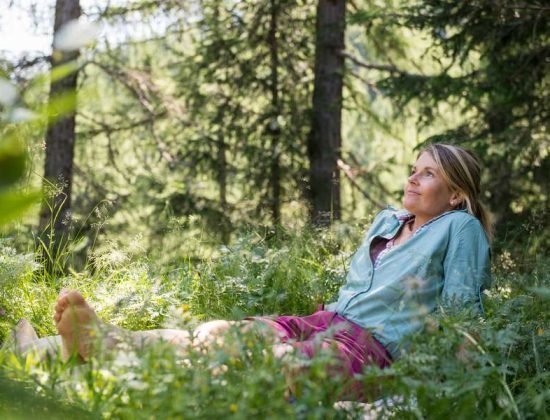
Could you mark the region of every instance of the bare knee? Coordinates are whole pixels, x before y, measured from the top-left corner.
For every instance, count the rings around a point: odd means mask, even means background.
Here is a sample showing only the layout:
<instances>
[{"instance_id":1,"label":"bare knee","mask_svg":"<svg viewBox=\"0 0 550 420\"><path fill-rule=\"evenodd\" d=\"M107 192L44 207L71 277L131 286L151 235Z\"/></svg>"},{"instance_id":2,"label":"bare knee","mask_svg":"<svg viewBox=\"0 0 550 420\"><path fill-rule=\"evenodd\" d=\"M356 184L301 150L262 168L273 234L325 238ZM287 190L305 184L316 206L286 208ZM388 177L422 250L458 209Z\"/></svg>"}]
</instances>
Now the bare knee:
<instances>
[{"instance_id":1,"label":"bare knee","mask_svg":"<svg viewBox=\"0 0 550 420\"><path fill-rule=\"evenodd\" d=\"M188 331L176 329L155 329L157 330L137 331L132 333L132 339L135 345L141 346L159 341L163 341L180 347L187 347L190 342L190 335Z\"/></svg>"},{"instance_id":2,"label":"bare knee","mask_svg":"<svg viewBox=\"0 0 550 420\"><path fill-rule=\"evenodd\" d=\"M291 356L297 351L295 347L287 343L283 343L272 346L272 349L274 356L282 361L282 372L284 376L287 387L291 394L296 395L301 394L297 388L297 379L302 375L306 373L308 368L300 363L299 359Z\"/></svg>"},{"instance_id":3,"label":"bare knee","mask_svg":"<svg viewBox=\"0 0 550 420\"><path fill-rule=\"evenodd\" d=\"M201 324L194 330L193 335L197 345L211 344L216 343L220 345L224 344L224 335L226 335L231 328L237 328L244 333L246 333L252 323L251 321L238 321L214 320Z\"/></svg>"},{"instance_id":4,"label":"bare knee","mask_svg":"<svg viewBox=\"0 0 550 420\"><path fill-rule=\"evenodd\" d=\"M215 320L204 323L200 325L195 329L193 334L195 339L197 340L199 344L212 341L224 335L236 322L231 321L221 320Z\"/></svg>"},{"instance_id":5,"label":"bare knee","mask_svg":"<svg viewBox=\"0 0 550 420\"><path fill-rule=\"evenodd\" d=\"M279 344L277 344L272 347L272 349L274 356L278 359L282 359L285 355L293 352L294 350L293 346L289 344L283 343Z\"/></svg>"}]
</instances>

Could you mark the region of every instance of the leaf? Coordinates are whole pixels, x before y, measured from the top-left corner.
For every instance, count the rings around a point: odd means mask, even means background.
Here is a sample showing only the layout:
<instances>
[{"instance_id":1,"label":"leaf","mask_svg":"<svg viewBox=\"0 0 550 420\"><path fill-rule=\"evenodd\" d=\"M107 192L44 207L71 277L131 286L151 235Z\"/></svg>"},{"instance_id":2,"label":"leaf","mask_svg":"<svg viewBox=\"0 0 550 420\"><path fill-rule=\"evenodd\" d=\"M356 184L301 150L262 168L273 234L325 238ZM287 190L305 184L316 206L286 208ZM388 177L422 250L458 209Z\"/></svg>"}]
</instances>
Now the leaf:
<instances>
[{"instance_id":1,"label":"leaf","mask_svg":"<svg viewBox=\"0 0 550 420\"><path fill-rule=\"evenodd\" d=\"M99 35L100 29L99 25L96 23L77 19L69 21L65 24L56 32L54 40L54 48L63 51L72 51L77 50L89 44Z\"/></svg>"},{"instance_id":2,"label":"leaf","mask_svg":"<svg viewBox=\"0 0 550 420\"><path fill-rule=\"evenodd\" d=\"M550 288L548 287L531 287L526 290L528 290L532 292L536 295L540 297L545 300L549 300L550 298Z\"/></svg>"},{"instance_id":3,"label":"leaf","mask_svg":"<svg viewBox=\"0 0 550 420\"><path fill-rule=\"evenodd\" d=\"M41 115L45 116L51 124L57 120L57 119L62 118L74 112L76 108L77 95L75 91L67 91L60 94L50 98L48 102L41 111Z\"/></svg>"},{"instance_id":4,"label":"leaf","mask_svg":"<svg viewBox=\"0 0 550 420\"><path fill-rule=\"evenodd\" d=\"M73 73L78 70L78 63L76 60L72 60L60 65L56 65L49 74L45 74L42 79L42 83L51 83L59 81L65 78Z\"/></svg>"},{"instance_id":5,"label":"leaf","mask_svg":"<svg viewBox=\"0 0 550 420\"><path fill-rule=\"evenodd\" d=\"M8 191L6 192L0 193L0 226L21 216L26 210L40 199L41 193L36 191L29 193L23 194L19 192Z\"/></svg>"},{"instance_id":6,"label":"leaf","mask_svg":"<svg viewBox=\"0 0 550 420\"><path fill-rule=\"evenodd\" d=\"M61 80L78 70L79 66L77 60L72 60L62 64L58 64L49 72L45 72L37 75L32 79L31 83L33 87L37 87L42 88L45 86L49 86L50 84Z\"/></svg>"},{"instance_id":7,"label":"leaf","mask_svg":"<svg viewBox=\"0 0 550 420\"><path fill-rule=\"evenodd\" d=\"M17 98L17 90L15 86L10 82L4 78L0 78L0 104L7 106L12 106L15 102Z\"/></svg>"},{"instance_id":8,"label":"leaf","mask_svg":"<svg viewBox=\"0 0 550 420\"><path fill-rule=\"evenodd\" d=\"M13 136L10 136L0 140L0 188L9 186L15 183L23 176L25 169L26 153L23 144Z\"/></svg>"}]
</instances>

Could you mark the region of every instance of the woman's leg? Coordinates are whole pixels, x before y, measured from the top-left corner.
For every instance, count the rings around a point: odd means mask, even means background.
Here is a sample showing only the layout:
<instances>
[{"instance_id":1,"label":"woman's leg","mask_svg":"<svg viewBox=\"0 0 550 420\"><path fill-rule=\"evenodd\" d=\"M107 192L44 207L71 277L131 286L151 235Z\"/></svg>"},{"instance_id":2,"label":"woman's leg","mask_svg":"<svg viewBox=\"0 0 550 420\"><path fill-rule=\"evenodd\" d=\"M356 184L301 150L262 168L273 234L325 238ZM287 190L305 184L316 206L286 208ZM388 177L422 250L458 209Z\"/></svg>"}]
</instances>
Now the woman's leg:
<instances>
[{"instance_id":1,"label":"woman's leg","mask_svg":"<svg viewBox=\"0 0 550 420\"><path fill-rule=\"evenodd\" d=\"M187 331L172 329L158 329L146 331L125 331L126 337L120 337L120 340L127 338L135 347L140 348L158 341L164 341L182 349L186 348L189 342L189 334ZM43 360L47 357L54 358L64 354L62 339L60 335L39 338L37 337L30 341L14 341L13 350L18 354L24 356L31 352L37 355Z\"/></svg>"},{"instance_id":2,"label":"woman's leg","mask_svg":"<svg viewBox=\"0 0 550 420\"><path fill-rule=\"evenodd\" d=\"M194 337L193 345L197 347L215 345L222 346L224 343L225 337L229 330L233 328L238 328L241 332L245 333L251 330L254 326L254 322L250 320L235 321L219 320L213 320L199 325L193 332L193 339Z\"/></svg>"},{"instance_id":3,"label":"woman's leg","mask_svg":"<svg viewBox=\"0 0 550 420\"><path fill-rule=\"evenodd\" d=\"M60 336L53 336L39 339L32 325L25 319L21 319L16 326L12 333L12 338L9 342L12 349L14 351L18 354L25 355L30 352L36 353L42 358L49 356L55 357L59 354L60 344Z\"/></svg>"},{"instance_id":4,"label":"woman's leg","mask_svg":"<svg viewBox=\"0 0 550 420\"><path fill-rule=\"evenodd\" d=\"M88 304L80 293L76 291L62 291L58 298L57 303L55 308L54 319L58 332L61 338L61 350L63 359L67 359L74 354L78 355L84 360L88 359L92 350L92 345L96 344L98 337L102 344L108 348L112 348L118 341L118 337L125 331L100 321L92 307Z\"/></svg>"},{"instance_id":5,"label":"woman's leg","mask_svg":"<svg viewBox=\"0 0 550 420\"><path fill-rule=\"evenodd\" d=\"M131 332L108 324L100 320L93 309L86 301L81 294L75 291L64 291L60 295L56 304L54 318L59 336L38 339L29 323L23 323L19 329L21 345L18 349L22 352L39 349L53 355L57 355L60 347L62 356L65 360L75 353L85 361L89 358L93 350L93 345L99 338L102 346L106 349L112 349L119 341L128 340L139 347L162 340L170 343L184 350L191 345L200 348L207 348L212 345L223 345L225 336L231 328L237 328L246 333L253 329L273 340L272 350L275 356L283 361L285 378L291 391L295 392L294 385L296 377L303 373L304 368L295 364L285 361L286 356L296 350L296 343L291 344L279 342L282 337L281 331L263 323L251 320L237 321L216 320L204 323L195 329L192 334L184 330L170 329Z\"/></svg>"},{"instance_id":6,"label":"woman's leg","mask_svg":"<svg viewBox=\"0 0 550 420\"><path fill-rule=\"evenodd\" d=\"M33 353L39 356L42 361L48 357L55 358L59 356L61 347L61 336L48 336L43 338L39 338L22 346L17 345L15 349L16 353L24 356L29 353Z\"/></svg>"},{"instance_id":7,"label":"woman's leg","mask_svg":"<svg viewBox=\"0 0 550 420\"><path fill-rule=\"evenodd\" d=\"M54 319L60 337L62 357L66 359L73 354L80 356L83 360L87 360L93 350L92 346L98 342L103 348L108 350L113 348L121 341L128 341L139 347L161 340L166 341L181 348L185 348L191 344L191 337L188 331L173 329L164 329L132 332L106 323L99 319L94 310L78 291L63 291L59 297L55 309Z\"/></svg>"},{"instance_id":8,"label":"woman's leg","mask_svg":"<svg viewBox=\"0 0 550 420\"><path fill-rule=\"evenodd\" d=\"M30 323L25 319L21 319L16 326L13 335L15 342L17 346L25 346L34 341L39 339L36 332Z\"/></svg>"},{"instance_id":9,"label":"woman's leg","mask_svg":"<svg viewBox=\"0 0 550 420\"><path fill-rule=\"evenodd\" d=\"M100 320L93 309L78 291L63 291L59 297L55 309L54 319L60 336L62 355L64 359L75 353L79 355L82 359L87 360L92 350L92 346L99 336L101 345L107 349L113 348L116 344L124 339L129 340L135 345L142 346L160 340L166 341L177 346L182 349L186 349L190 345L198 347L207 347L214 344L223 345L225 335L230 328L236 327L241 328L245 331L254 323L250 321L231 321L219 320L207 322L196 328L191 335L188 331L173 329L166 329L132 332L110 325Z\"/></svg>"}]
</instances>

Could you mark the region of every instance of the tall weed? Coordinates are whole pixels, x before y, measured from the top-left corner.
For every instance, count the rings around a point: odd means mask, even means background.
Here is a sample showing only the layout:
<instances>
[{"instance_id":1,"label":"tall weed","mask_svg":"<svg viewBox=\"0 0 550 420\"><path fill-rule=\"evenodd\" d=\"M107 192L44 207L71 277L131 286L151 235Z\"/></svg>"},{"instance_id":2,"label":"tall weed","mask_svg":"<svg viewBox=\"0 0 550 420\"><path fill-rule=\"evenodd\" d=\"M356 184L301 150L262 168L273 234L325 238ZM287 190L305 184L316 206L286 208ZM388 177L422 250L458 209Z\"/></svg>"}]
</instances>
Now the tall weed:
<instances>
[{"instance_id":1,"label":"tall weed","mask_svg":"<svg viewBox=\"0 0 550 420\"><path fill-rule=\"evenodd\" d=\"M92 416L122 418L179 417L204 418L226 417L235 418L361 418L364 414L362 406L336 410L333 404L342 391L341 379L327 372L324 356L308 362L296 356L294 362L305 369L295 385L298 392L293 403L284 398L287 388L281 363L265 350L268 345L262 336L236 333L228 336L226 346L205 351L191 350L183 357L171 346L160 343L138 349L130 347L122 351L101 353L88 364L75 366L56 360L38 360L32 355L17 357L6 350L0 352L1 376L17 380L25 387L22 395L33 389L37 394L65 404L62 409L84 410ZM160 267L142 253L114 245L93 254L83 271L71 271L56 280L55 285L81 289L104 319L132 330L175 326L189 331L202 321L217 318L237 319L247 315L279 313L309 313L319 303L331 301L343 280L349 260L363 233L360 229L341 226L329 232L306 230L298 232L280 231L273 235L252 231L242 235L234 244L220 248L209 258L180 257L183 263ZM550 262L540 258L526 273L513 265L513 257L502 253L496 257L494 288L484 296L485 319L477 319L461 314L438 313L426 317L424 330L415 336L409 349L388 369L368 368L361 378L371 398L379 398L376 408L378 415L400 418L548 418L550 402L548 366L550 321L547 309L550 287ZM19 254L5 241L0 249L0 273L7 273L2 278L0 333L3 342L18 317L29 317L42 335L54 333L51 313L57 292L51 283L33 275L36 269L32 255ZM10 404L0 398L0 412ZM48 404L39 398L35 402L41 407Z\"/></svg>"}]
</instances>

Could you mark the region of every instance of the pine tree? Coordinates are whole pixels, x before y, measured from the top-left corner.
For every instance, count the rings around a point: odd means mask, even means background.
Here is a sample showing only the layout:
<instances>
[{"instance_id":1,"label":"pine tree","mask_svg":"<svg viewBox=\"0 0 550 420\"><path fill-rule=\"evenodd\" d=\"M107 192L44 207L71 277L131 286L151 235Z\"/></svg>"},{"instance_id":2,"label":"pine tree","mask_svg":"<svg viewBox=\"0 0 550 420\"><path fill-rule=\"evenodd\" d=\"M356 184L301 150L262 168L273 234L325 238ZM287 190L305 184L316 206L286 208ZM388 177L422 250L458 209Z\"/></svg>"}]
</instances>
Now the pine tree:
<instances>
[{"instance_id":1,"label":"pine tree","mask_svg":"<svg viewBox=\"0 0 550 420\"><path fill-rule=\"evenodd\" d=\"M393 65L370 66L387 73L377 85L383 92L393 98L399 110L410 103L419 106L421 127L430 126L440 104L446 103L467 116L459 126L428 138L426 142L441 141L462 145L477 152L487 166L486 200L500 225L497 231L505 235L508 230L502 225L508 223L514 227L534 214L538 224L548 216L550 185L550 156L548 152L548 122L550 118L550 96L548 67L550 22L550 7L543 1L529 1L516 3L481 0L462 2L451 0L427 0L415 5L393 10L370 10L356 15L370 31L383 24L384 28L405 28L422 31L431 35L432 44L426 53L440 62L439 68L427 74Z\"/></svg>"},{"instance_id":2,"label":"pine tree","mask_svg":"<svg viewBox=\"0 0 550 420\"><path fill-rule=\"evenodd\" d=\"M311 218L314 223L324 225L329 224L331 220L340 219L340 183L337 163L340 157L341 149L341 127L342 97L344 70L344 58L345 22L346 0L319 0L317 10L315 65L315 77L313 97L311 130L308 142L308 153L310 164L310 175L309 180L311 207Z\"/></svg>"},{"instance_id":3,"label":"pine tree","mask_svg":"<svg viewBox=\"0 0 550 420\"><path fill-rule=\"evenodd\" d=\"M49 100L52 114L47 129L45 143L46 151L44 177L44 187L47 195L52 196L42 208L40 215L40 226L46 246L53 242L54 246L51 249L54 253L58 251L67 237L71 219L71 210L73 175L73 165L75 138L75 124L76 94L78 71L72 70L66 75L51 82ZM63 25L78 18L81 13L79 0L57 0L55 10L54 37ZM77 59L79 51L62 51L54 48L52 56L52 74L61 67Z\"/></svg>"}]
</instances>

